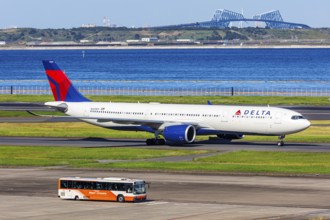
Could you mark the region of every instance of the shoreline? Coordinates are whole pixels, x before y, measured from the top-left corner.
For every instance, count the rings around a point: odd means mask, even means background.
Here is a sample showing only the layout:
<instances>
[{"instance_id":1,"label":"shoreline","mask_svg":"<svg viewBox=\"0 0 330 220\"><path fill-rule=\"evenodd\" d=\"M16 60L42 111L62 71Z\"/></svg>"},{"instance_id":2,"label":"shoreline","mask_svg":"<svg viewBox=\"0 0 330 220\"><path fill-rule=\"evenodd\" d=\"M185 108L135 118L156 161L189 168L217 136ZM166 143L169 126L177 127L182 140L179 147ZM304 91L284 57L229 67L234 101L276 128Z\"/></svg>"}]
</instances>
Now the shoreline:
<instances>
[{"instance_id":1,"label":"shoreline","mask_svg":"<svg viewBox=\"0 0 330 220\"><path fill-rule=\"evenodd\" d=\"M0 51L19 50L140 50L169 49L329 49L330 45L250 45L252 46L246 45L229 46L217 45L203 45L183 46L179 46L174 46L57 46L29 47L21 46L23 47L16 46L18 47L0 47Z\"/></svg>"}]
</instances>

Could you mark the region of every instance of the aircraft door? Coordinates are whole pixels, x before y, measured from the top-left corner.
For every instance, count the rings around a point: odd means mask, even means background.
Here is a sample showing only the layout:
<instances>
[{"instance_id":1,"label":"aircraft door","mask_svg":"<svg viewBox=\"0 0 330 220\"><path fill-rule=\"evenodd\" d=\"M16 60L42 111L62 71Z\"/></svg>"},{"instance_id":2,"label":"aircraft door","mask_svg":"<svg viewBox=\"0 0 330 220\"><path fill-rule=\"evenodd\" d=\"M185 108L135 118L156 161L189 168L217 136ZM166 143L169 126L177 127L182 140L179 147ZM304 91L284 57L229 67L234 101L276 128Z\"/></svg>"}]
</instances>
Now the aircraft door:
<instances>
[{"instance_id":1,"label":"aircraft door","mask_svg":"<svg viewBox=\"0 0 330 220\"><path fill-rule=\"evenodd\" d=\"M228 112L226 111L224 111L221 116L221 122L228 122Z\"/></svg>"},{"instance_id":2,"label":"aircraft door","mask_svg":"<svg viewBox=\"0 0 330 220\"><path fill-rule=\"evenodd\" d=\"M90 110L87 106L84 111L84 115L85 117L89 117L89 114Z\"/></svg>"},{"instance_id":3,"label":"aircraft door","mask_svg":"<svg viewBox=\"0 0 330 220\"><path fill-rule=\"evenodd\" d=\"M145 119L149 119L150 115L150 110L146 110L144 113L144 117Z\"/></svg>"},{"instance_id":4,"label":"aircraft door","mask_svg":"<svg viewBox=\"0 0 330 220\"><path fill-rule=\"evenodd\" d=\"M277 112L275 116L275 124L281 124L282 122L282 113L278 112Z\"/></svg>"}]
</instances>

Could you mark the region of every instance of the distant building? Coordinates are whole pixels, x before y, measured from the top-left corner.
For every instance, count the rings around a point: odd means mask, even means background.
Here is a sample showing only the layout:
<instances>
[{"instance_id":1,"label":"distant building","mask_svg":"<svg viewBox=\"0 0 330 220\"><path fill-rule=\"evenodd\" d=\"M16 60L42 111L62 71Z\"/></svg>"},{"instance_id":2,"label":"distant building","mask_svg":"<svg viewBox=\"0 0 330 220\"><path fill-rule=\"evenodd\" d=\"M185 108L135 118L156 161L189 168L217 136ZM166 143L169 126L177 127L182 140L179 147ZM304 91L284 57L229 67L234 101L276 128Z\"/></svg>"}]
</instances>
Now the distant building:
<instances>
[{"instance_id":1,"label":"distant building","mask_svg":"<svg viewBox=\"0 0 330 220\"><path fill-rule=\"evenodd\" d=\"M0 46L5 46L6 44L6 42L4 41L0 41Z\"/></svg>"},{"instance_id":2,"label":"distant building","mask_svg":"<svg viewBox=\"0 0 330 220\"><path fill-rule=\"evenodd\" d=\"M133 39L135 40L126 40L127 43L139 43L140 41L141 40L137 40Z\"/></svg>"},{"instance_id":3,"label":"distant building","mask_svg":"<svg viewBox=\"0 0 330 220\"><path fill-rule=\"evenodd\" d=\"M110 45L111 42L107 41L100 41L95 44L99 45Z\"/></svg>"},{"instance_id":4,"label":"distant building","mask_svg":"<svg viewBox=\"0 0 330 220\"><path fill-rule=\"evenodd\" d=\"M127 42L116 42L114 41L110 43L110 45L115 46L127 46L128 45Z\"/></svg>"},{"instance_id":5,"label":"distant building","mask_svg":"<svg viewBox=\"0 0 330 220\"><path fill-rule=\"evenodd\" d=\"M79 41L81 42L79 43L91 43L93 41L84 39Z\"/></svg>"},{"instance_id":6,"label":"distant building","mask_svg":"<svg viewBox=\"0 0 330 220\"><path fill-rule=\"evenodd\" d=\"M77 45L77 43L73 41L59 41L57 42L41 42L40 45L47 45L51 46L66 45Z\"/></svg>"},{"instance_id":7,"label":"distant building","mask_svg":"<svg viewBox=\"0 0 330 220\"><path fill-rule=\"evenodd\" d=\"M158 42L158 38L154 37L149 37L151 38L142 38L141 41L144 42L150 42L151 43Z\"/></svg>"},{"instance_id":8,"label":"distant building","mask_svg":"<svg viewBox=\"0 0 330 220\"><path fill-rule=\"evenodd\" d=\"M31 42L27 42L26 45L27 46L35 46L39 44L38 42L32 41Z\"/></svg>"},{"instance_id":9,"label":"distant building","mask_svg":"<svg viewBox=\"0 0 330 220\"><path fill-rule=\"evenodd\" d=\"M194 41L191 39L178 39L175 41L182 43L189 43Z\"/></svg>"},{"instance_id":10,"label":"distant building","mask_svg":"<svg viewBox=\"0 0 330 220\"><path fill-rule=\"evenodd\" d=\"M94 24L82 24L81 27L84 28L93 28L97 26Z\"/></svg>"}]
</instances>

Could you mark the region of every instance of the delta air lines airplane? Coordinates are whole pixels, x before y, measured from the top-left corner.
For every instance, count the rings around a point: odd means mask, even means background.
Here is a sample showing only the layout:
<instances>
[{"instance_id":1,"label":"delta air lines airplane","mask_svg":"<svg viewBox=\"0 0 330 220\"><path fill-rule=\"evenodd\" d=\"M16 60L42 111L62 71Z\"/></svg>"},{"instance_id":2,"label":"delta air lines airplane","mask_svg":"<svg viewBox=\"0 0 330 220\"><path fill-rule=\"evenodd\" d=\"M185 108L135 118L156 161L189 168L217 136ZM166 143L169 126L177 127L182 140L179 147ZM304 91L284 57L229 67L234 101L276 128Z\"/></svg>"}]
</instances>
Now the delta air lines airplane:
<instances>
[{"instance_id":1,"label":"delta air lines airplane","mask_svg":"<svg viewBox=\"0 0 330 220\"><path fill-rule=\"evenodd\" d=\"M243 138L244 135L258 135L279 136L278 146L283 146L285 135L302 131L310 126L310 122L297 112L286 109L276 107L211 105L201 105L146 103L122 103L100 102L93 102L85 97L74 87L72 83L65 74L53 60L44 60L43 63L55 101L45 103L45 105L56 109L64 113L69 116L56 116L59 117L66 117L78 119L94 125L110 129L130 131L146 131L154 134L155 138L146 140L146 145L161 145L165 144L174 145L189 144L193 143L197 135L216 135L220 138L231 140ZM164 139L160 138L162 135Z\"/></svg>"}]
</instances>

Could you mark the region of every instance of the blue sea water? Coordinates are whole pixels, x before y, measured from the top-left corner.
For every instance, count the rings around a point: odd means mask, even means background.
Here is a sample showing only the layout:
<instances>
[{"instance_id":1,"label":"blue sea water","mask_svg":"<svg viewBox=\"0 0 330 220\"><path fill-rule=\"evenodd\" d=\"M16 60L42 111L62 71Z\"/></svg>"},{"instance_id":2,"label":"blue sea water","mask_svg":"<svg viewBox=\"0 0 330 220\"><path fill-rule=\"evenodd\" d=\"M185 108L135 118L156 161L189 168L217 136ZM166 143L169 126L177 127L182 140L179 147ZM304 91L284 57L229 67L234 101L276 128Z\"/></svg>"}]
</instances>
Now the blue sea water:
<instances>
[{"instance_id":1,"label":"blue sea water","mask_svg":"<svg viewBox=\"0 0 330 220\"><path fill-rule=\"evenodd\" d=\"M47 59L55 60L77 86L108 86L114 88L120 88L125 87L158 89L177 88L205 88L238 87L264 89L269 88L282 88L286 89L295 88L330 88L330 49L152 49L132 50L127 50L14 50L10 51L0 50L0 86L9 86L29 85L34 86L47 86L48 84L41 61Z\"/></svg>"}]
</instances>

